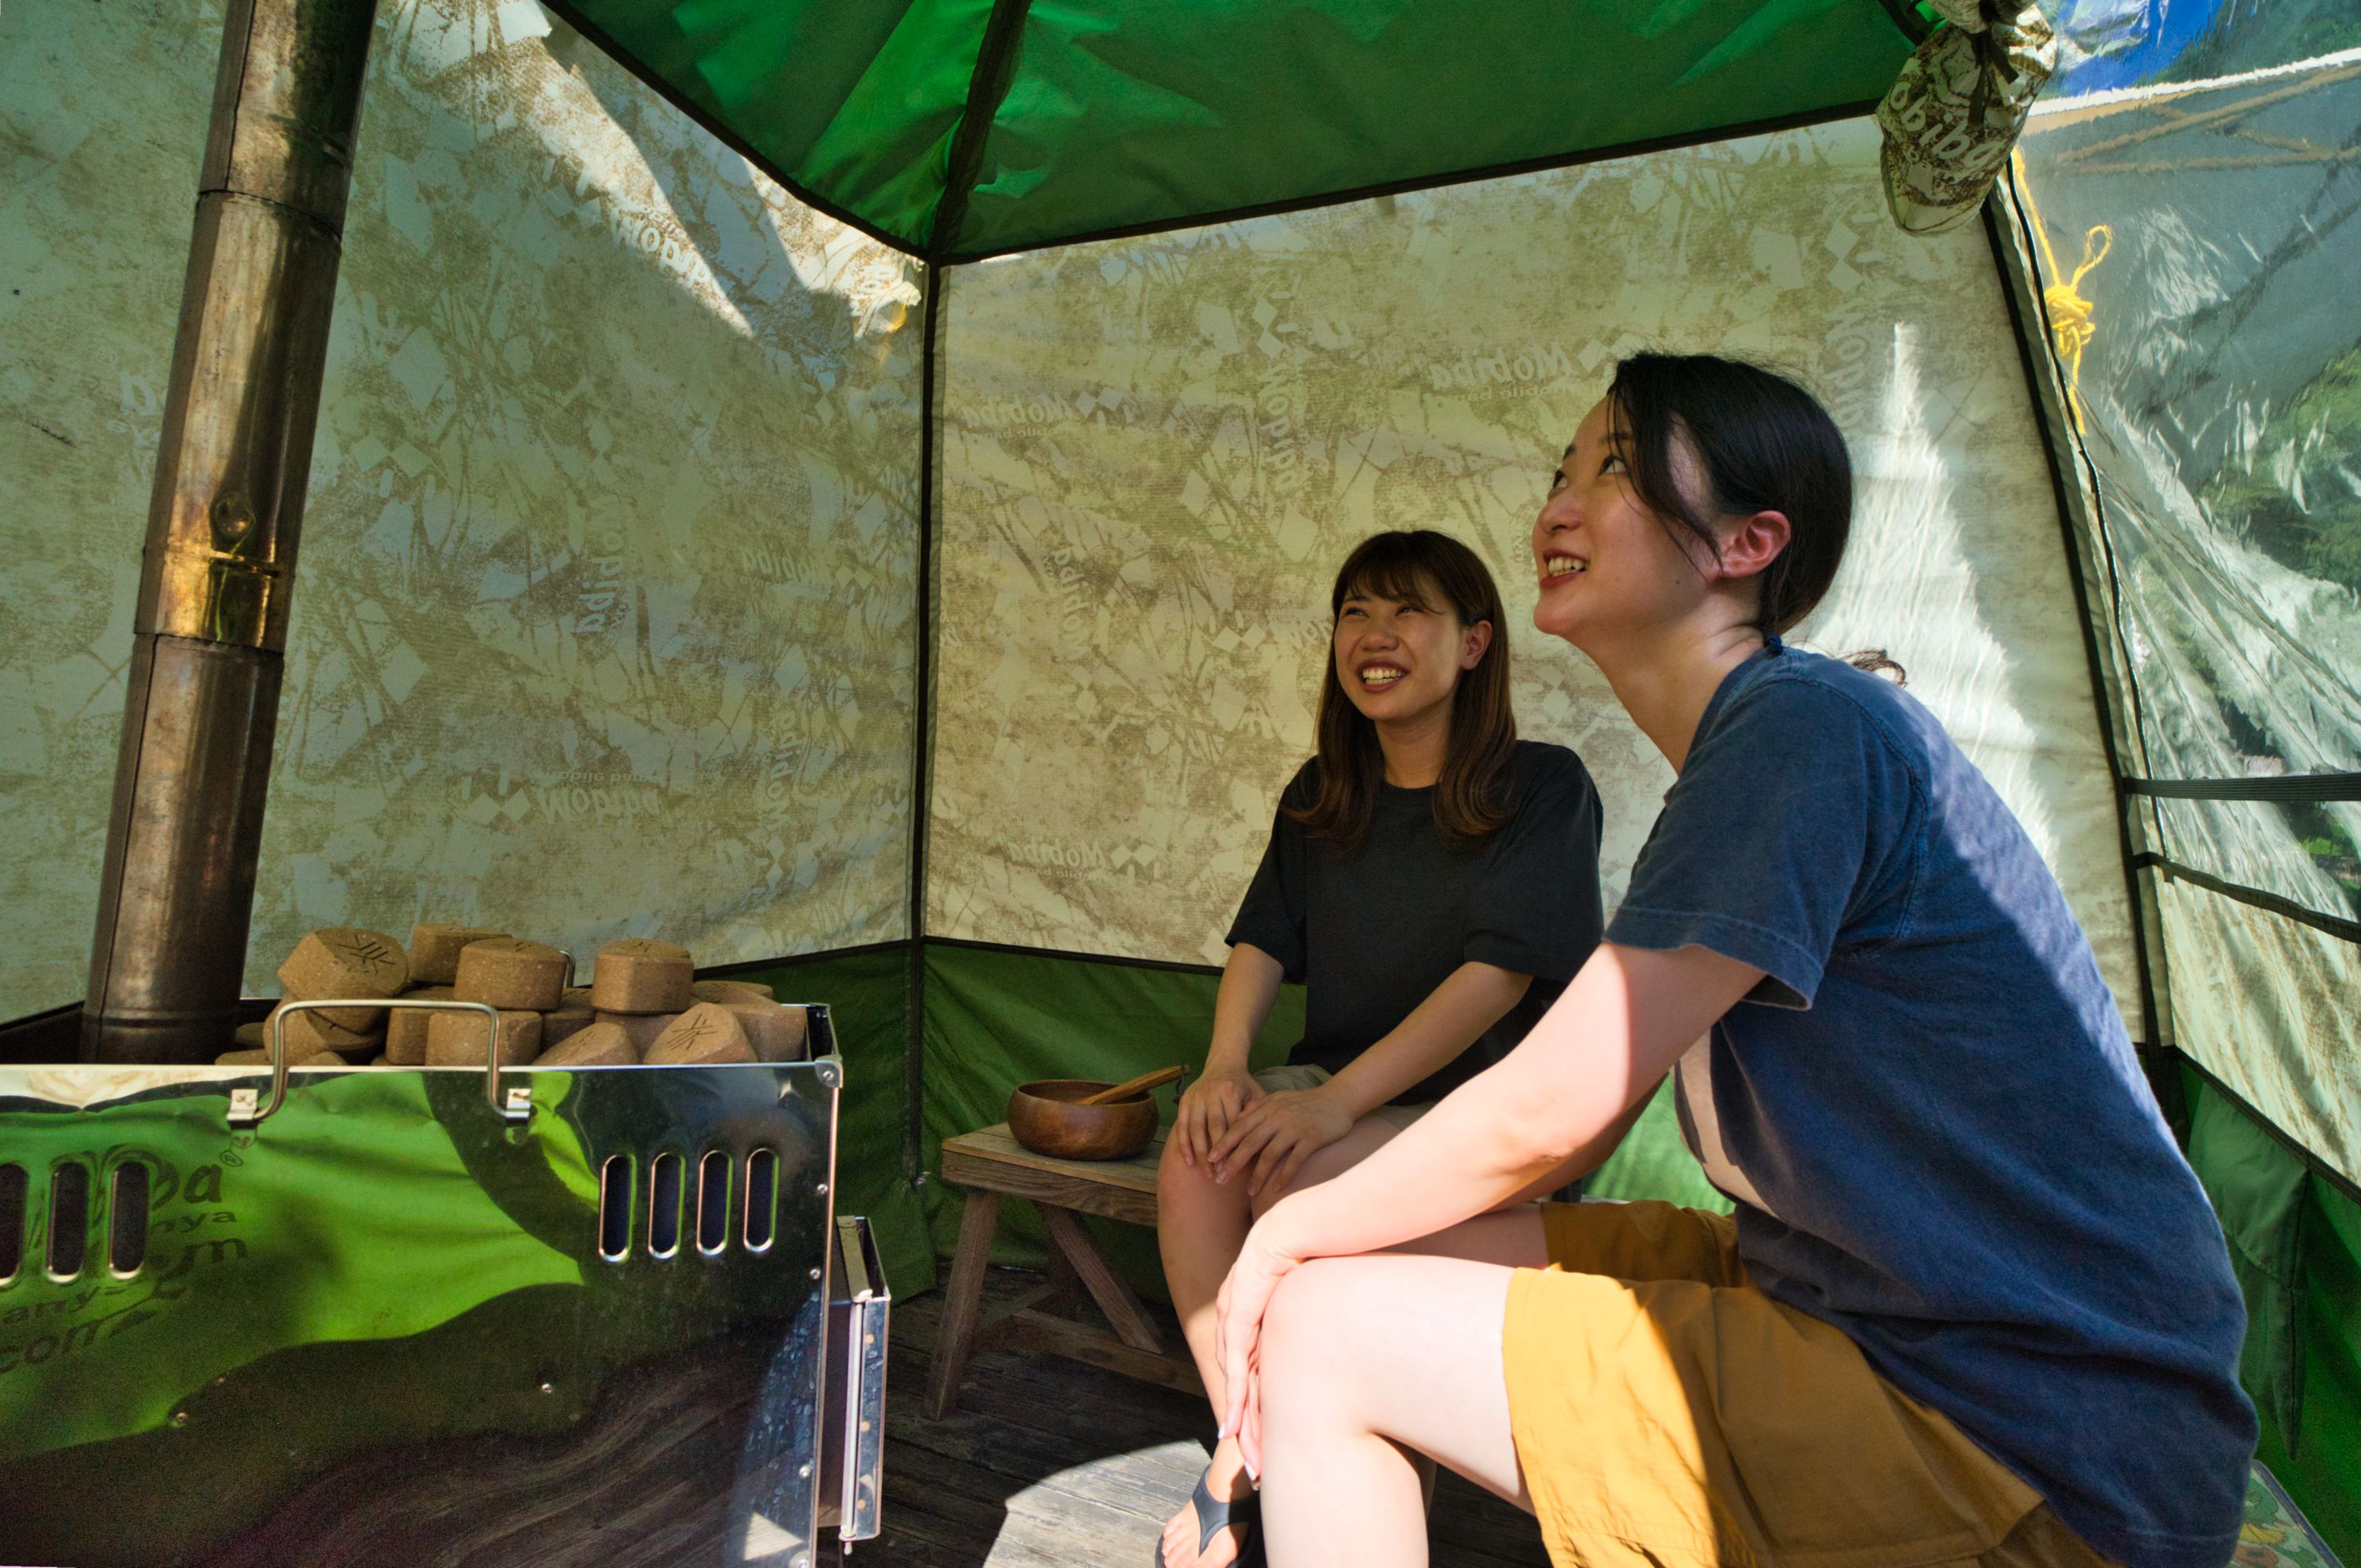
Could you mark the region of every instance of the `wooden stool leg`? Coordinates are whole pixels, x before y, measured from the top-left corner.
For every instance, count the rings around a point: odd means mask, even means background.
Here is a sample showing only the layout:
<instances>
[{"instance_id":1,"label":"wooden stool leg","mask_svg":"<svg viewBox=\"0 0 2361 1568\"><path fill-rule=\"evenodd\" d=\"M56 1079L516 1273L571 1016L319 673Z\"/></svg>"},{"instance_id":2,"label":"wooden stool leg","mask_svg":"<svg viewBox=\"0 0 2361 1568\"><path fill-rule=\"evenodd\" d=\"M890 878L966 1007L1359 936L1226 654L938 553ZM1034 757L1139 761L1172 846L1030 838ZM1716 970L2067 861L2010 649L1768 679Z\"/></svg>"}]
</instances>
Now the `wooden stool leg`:
<instances>
[{"instance_id":1,"label":"wooden stool leg","mask_svg":"<svg viewBox=\"0 0 2361 1568\"><path fill-rule=\"evenodd\" d=\"M940 1419L953 1408L977 1331L983 1285L998 1213L999 1194L983 1190L972 1190L968 1193L930 1367L926 1409L930 1419Z\"/></svg>"},{"instance_id":2,"label":"wooden stool leg","mask_svg":"<svg viewBox=\"0 0 2361 1568\"><path fill-rule=\"evenodd\" d=\"M1082 1280L1062 1249L1053 1245L1049 1256L1049 1288L1050 1294L1044 1300L1060 1307L1080 1307L1084 1291Z\"/></svg>"},{"instance_id":3,"label":"wooden stool leg","mask_svg":"<svg viewBox=\"0 0 2361 1568\"><path fill-rule=\"evenodd\" d=\"M1073 1212L1044 1203L1036 1203L1053 1243L1070 1263L1121 1340L1131 1348L1161 1354L1163 1344L1137 1298L1100 1253Z\"/></svg>"}]
</instances>

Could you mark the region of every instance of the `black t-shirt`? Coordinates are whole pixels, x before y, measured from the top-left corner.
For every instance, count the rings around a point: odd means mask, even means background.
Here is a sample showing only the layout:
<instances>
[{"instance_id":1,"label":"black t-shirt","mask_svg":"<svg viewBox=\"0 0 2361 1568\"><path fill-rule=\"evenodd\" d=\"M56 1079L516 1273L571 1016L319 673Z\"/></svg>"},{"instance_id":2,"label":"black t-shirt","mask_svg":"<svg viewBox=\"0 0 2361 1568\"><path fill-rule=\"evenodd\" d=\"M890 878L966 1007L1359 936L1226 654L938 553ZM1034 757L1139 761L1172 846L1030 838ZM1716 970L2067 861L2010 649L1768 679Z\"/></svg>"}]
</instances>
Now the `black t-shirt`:
<instances>
[{"instance_id":1,"label":"black t-shirt","mask_svg":"<svg viewBox=\"0 0 2361 1568\"><path fill-rule=\"evenodd\" d=\"M1305 1034L1288 1059L1338 1071L1396 1026L1463 963L1477 960L1534 977L1521 1002L1455 1060L1396 1097L1396 1103L1431 1102L1503 1058L1545 1013L1601 938L1602 920L1598 860L1603 823L1598 795L1581 761L1565 747L1520 740L1511 758L1510 820L1475 850L1455 850L1445 845L1432 818L1433 788L1382 787L1367 844L1351 859L1309 838L1302 824L1279 812L1264 857L1225 940L1251 944L1282 963L1288 980L1307 985ZM1307 762L1282 795L1282 806L1301 808L1316 795L1317 761Z\"/></svg>"}]
</instances>

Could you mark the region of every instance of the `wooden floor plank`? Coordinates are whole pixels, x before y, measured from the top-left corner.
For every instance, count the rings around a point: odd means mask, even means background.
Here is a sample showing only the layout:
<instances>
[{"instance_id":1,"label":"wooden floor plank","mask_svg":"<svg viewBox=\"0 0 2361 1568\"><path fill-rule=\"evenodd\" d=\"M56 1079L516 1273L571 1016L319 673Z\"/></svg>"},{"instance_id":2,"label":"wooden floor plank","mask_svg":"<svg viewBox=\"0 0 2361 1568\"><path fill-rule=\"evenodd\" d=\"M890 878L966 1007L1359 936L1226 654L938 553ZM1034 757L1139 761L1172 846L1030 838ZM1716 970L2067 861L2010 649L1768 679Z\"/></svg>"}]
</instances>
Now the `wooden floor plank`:
<instances>
[{"instance_id":1,"label":"wooden floor plank","mask_svg":"<svg viewBox=\"0 0 2361 1568\"><path fill-rule=\"evenodd\" d=\"M1185 1499L1204 1463L1205 1453L1196 1442L1179 1440L1133 1452L1094 1454L1082 1447L1047 1441L1040 1434L972 1417L963 1431L945 1431L951 1423L904 1424L896 1431L897 1411L889 1411L888 1429L895 1442L994 1476L1004 1486L1055 1485L1084 1497L1153 1522L1161 1521Z\"/></svg>"},{"instance_id":2,"label":"wooden floor plank","mask_svg":"<svg viewBox=\"0 0 2361 1568\"><path fill-rule=\"evenodd\" d=\"M894 1310L882 1537L857 1548L844 1568L1122 1568L1148 1563L1160 1523L1185 1502L1212 1437L1213 1416L1199 1398L1010 1344L984 1344L972 1354L955 1410L939 1421L924 1415L926 1372L943 1308L938 1293L897 1303ZM1438 1483L1430 1556L1434 1568L1548 1568L1536 1525L1522 1512L1448 1473ZM994 1267L983 1285L984 1309L998 1311L1043 1282L1043 1275ZM1180 1341L1168 1309L1149 1306L1170 1343Z\"/></svg>"}]
</instances>

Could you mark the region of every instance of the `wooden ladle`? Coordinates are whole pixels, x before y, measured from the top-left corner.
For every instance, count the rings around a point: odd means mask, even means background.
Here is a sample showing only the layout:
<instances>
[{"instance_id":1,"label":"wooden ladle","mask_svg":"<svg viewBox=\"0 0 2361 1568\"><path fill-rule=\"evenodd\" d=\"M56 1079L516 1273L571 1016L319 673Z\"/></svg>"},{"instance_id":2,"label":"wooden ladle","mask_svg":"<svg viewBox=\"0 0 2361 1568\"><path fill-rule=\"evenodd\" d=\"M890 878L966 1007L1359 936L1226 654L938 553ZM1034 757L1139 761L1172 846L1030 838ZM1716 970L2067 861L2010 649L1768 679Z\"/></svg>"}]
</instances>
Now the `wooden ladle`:
<instances>
[{"instance_id":1,"label":"wooden ladle","mask_svg":"<svg viewBox=\"0 0 2361 1568\"><path fill-rule=\"evenodd\" d=\"M1160 1087L1183 1076L1188 1070L1185 1066L1171 1066L1148 1072L1093 1093L1073 1103L1087 1105L1108 1103L1129 1098L1143 1091Z\"/></svg>"}]
</instances>

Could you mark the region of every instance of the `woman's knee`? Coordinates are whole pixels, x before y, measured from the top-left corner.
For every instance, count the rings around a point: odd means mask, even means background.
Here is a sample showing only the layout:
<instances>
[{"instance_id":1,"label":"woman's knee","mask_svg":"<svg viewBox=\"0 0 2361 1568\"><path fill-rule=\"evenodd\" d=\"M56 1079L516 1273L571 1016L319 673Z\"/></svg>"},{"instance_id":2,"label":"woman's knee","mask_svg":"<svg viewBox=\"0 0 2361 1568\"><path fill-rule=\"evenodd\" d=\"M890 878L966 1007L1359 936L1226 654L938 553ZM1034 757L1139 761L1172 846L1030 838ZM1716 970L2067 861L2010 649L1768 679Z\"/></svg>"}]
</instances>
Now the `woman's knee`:
<instances>
[{"instance_id":1,"label":"woman's knee","mask_svg":"<svg viewBox=\"0 0 2361 1568\"><path fill-rule=\"evenodd\" d=\"M1258 1366L1266 1398L1279 1387L1297 1388L1325 1383L1331 1378L1340 1352L1349 1364L1349 1330L1367 1303L1360 1299L1367 1271L1354 1268L1357 1259L1320 1259L1301 1263L1279 1283L1266 1309L1258 1342Z\"/></svg>"},{"instance_id":2,"label":"woman's knee","mask_svg":"<svg viewBox=\"0 0 2361 1568\"><path fill-rule=\"evenodd\" d=\"M1176 1141L1168 1141L1158 1168L1158 1192L1160 1212L1185 1213L1219 1206L1244 1214L1246 1211L1243 1183L1217 1184L1209 1167L1190 1162L1180 1154Z\"/></svg>"}]
</instances>

